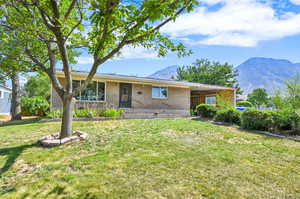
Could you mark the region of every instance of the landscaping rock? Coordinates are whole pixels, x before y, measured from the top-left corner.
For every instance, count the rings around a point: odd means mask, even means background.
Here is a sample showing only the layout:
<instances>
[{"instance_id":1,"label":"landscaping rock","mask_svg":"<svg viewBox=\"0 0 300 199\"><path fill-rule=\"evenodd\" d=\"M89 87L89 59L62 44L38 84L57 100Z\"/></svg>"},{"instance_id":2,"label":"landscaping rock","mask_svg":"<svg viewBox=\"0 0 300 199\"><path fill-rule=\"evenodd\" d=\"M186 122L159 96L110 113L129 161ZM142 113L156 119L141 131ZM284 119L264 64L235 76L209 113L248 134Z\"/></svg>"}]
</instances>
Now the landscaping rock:
<instances>
[{"instance_id":1,"label":"landscaping rock","mask_svg":"<svg viewBox=\"0 0 300 199\"><path fill-rule=\"evenodd\" d=\"M68 143L73 142L82 141L80 140L85 140L88 138L88 134L84 132L80 131L75 131L73 135L69 137L61 139L59 133L51 134L42 138L39 140L42 146L47 147L52 147L57 146Z\"/></svg>"}]
</instances>

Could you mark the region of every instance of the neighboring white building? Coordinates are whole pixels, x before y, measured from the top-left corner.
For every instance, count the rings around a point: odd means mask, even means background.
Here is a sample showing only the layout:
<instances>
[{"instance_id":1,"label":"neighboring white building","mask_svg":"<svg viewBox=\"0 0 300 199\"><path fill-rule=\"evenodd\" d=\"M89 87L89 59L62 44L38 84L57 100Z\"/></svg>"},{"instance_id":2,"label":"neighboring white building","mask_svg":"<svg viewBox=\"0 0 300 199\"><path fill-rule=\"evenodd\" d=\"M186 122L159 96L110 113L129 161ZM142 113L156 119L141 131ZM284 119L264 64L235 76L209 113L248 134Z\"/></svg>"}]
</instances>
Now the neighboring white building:
<instances>
[{"instance_id":1,"label":"neighboring white building","mask_svg":"<svg viewBox=\"0 0 300 199\"><path fill-rule=\"evenodd\" d=\"M0 86L0 114L10 115L8 114L10 114L11 104L11 97L12 93L11 89L5 86L1 85Z\"/></svg>"}]
</instances>

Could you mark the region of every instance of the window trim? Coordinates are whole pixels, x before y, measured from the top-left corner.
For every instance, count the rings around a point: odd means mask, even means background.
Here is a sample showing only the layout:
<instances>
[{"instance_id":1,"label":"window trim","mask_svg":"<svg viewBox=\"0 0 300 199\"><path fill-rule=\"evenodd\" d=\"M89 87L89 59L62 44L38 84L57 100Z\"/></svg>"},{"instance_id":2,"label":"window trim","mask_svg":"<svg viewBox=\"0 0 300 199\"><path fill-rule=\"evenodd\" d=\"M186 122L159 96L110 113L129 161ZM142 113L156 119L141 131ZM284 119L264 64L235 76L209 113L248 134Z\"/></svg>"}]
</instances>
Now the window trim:
<instances>
[{"instance_id":1,"label":"window trim","mask_svg":"<svg viewBox=\"0 0 300 199\"><path fill-rule=\"evenodd\" d=\"M152 86L151 91L152 100L153 99L164 99L162 100L168 99L169 95L168 87L162 87L156 86ZM153 94L153 88L161 88L159 89L164 88L165 88L167 92L167 97L154 97Z\"/></svg>"},{"instance_id":2,"label":"window trim","mask_svg":"<svg viewBox=\"0 0 300 199\"><path fill-rule=\"evenodd\" d=\"M215 95L206 95L205 98L205 104L208 104L207 102L207 97L215 97L216 101L216 103L214 104L209 104L210 105L217 105L217 96Z\"/></svg>"},{"instance_id":3,"label":"window trim","mask_svg":"<svg viewBox=\"0 0 300 199\"><path fill-rule=\"evenodd\" d=\"M82 100L81 97L81 92L83 91L80 91L79 96L80 96L80 100L79 100L75 98L77 102L88 102L92 103L95 102L99 102L103 103L106 102L107 96L106 97L107 89L107 82L105 81L92 80L92 82L97 82L97 87L96 85L97 93L96 91L97 95L97 99L98 97L98 83L104 83L104 100ZM81 86L81 82L84 81L86 80L78 79L80 80L76 79L73 79L73 81L79 81L79 83L80 81L79 86Z\"/></svg>"}]
</instances>

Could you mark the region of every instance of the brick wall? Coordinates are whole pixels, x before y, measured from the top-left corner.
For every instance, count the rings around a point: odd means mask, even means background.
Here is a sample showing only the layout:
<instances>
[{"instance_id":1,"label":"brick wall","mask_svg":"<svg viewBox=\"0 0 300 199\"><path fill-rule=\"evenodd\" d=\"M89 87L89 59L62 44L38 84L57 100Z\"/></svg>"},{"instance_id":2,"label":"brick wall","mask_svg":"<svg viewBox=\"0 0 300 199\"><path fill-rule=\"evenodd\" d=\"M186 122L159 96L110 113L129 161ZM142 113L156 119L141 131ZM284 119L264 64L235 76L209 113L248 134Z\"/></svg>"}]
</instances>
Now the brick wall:
<instances>
[{"instance_id":1,"label":"brick wall","mask_svg":"<svg viewBox=\"0 0 300 199\"><path fill-rule=\"evenodd\" d=\"M175 110L174 114L178 110L183 113L189 114L190 104L190 89L186 88L182 88L168 87L168 99L152 99L152 85L132 84L132 108L135 109L147 110L145 109L153 110L154 113L158 110ZM112 82L106 81L106 102L92 102L76 101L75 106L76 109L83 108L97 109L110 108L119 108L119 82ZM52 109L62 109L62 103L59 97L54 89L52 89L52 97L51 101L52 105ZM64 80L60 78L60 82L64 85Z\"/></svg>"}]
</instances>

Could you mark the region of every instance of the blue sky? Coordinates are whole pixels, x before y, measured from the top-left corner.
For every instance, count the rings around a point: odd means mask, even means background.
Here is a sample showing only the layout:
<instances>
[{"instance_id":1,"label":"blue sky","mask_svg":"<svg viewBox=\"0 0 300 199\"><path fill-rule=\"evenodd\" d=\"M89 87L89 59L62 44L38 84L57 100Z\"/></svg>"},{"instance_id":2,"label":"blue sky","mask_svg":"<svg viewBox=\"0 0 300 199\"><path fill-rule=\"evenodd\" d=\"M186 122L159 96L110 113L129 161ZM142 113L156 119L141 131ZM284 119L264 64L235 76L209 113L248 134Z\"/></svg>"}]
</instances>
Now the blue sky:
<instances>
[{"instance_id":1,"label":"blue sky","mask_svg":"<svg viewBox=\"0 0 300 199\"><path fill-rule=\"evenodd\" d=\"M128 47L124 49L121 57L117 59L107 62L99 68L98 72L123 74L132 75L145 76L171 65L186 65L192 63L195 59L206 58L214 61L227 62L236 66L251 57L269 57L283 59L287 59L293 62L300 62L300 0L202 0L200 5L196 10L191 13L180 16L176 22L169 24L161 30L163 34L169 35L172 39L183 42L187 48L192 50L193 54L189 57L179 58L174 54L170 54L163 58L157 58L153 51L140 48L135 48ZM81 70L86 70L92 64L92 59L87 53L83 53L79 59L77 67Z\"/></svg>"}]
</instances>

